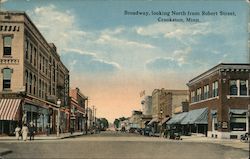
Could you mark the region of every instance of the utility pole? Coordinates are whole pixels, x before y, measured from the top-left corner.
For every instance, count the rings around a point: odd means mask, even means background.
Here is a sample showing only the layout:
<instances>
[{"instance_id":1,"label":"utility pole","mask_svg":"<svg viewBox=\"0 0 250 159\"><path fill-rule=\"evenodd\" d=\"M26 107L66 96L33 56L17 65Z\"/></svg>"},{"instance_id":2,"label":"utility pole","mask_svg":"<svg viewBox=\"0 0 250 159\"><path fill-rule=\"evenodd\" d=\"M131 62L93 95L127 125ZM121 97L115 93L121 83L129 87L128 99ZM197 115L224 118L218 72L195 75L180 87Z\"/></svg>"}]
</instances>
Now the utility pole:
<instances>
[{"instance_id":1,"label":"utility pole","mask_svg":"<svg viewBox=\"0 0 250 159\"><path fill-rule=\"evenodd\" d=\"M87 106L85 110L85 131L87 136L88 132L88 96L87 99L87 105L85 106Z\"/></svg>"}]
</instances>

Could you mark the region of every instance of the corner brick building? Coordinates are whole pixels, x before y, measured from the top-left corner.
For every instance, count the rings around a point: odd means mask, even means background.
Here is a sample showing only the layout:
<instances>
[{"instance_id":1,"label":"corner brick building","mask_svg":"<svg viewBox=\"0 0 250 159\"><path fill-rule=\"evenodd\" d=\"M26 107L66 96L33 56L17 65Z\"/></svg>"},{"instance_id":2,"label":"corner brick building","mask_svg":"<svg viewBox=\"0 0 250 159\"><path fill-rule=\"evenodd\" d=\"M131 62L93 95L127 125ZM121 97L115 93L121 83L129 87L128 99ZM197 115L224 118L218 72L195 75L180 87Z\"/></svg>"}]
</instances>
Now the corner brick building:
<instances>
[{"instance_id":1,"label":"corner brick building","mask_svg":"<svg viewBox=\"0 0 250 159\"><path fill-rule=\"evenodd\" d=\"M249 132L249 111L250 99L249 80L250 64L244 64L222 63L207 71L194 78L188 82L190 101L189 110L192 110L202 108L208 108L208 137L221 138L239 138L242 133Z\"/></svg>"},{"instance_id":2,"label":"corner brick building","mask_svg":"<svg viewBox=\"0 0 250 159\"><path fill-rule=\"evenodd\" d=\"M36 133L46 133L48 125L50 128L50 132L54 133L58 132L58 124L59 122L61 132L66 132L70 124L66 124L69 119L69 71L61 61L56 46L52 43L48 43L46 40L25 12L19 12L5 11L0 13L0 73L0 134L8 134L13 133L16 125L35 123Z\"/></svg>"}]
</instances>

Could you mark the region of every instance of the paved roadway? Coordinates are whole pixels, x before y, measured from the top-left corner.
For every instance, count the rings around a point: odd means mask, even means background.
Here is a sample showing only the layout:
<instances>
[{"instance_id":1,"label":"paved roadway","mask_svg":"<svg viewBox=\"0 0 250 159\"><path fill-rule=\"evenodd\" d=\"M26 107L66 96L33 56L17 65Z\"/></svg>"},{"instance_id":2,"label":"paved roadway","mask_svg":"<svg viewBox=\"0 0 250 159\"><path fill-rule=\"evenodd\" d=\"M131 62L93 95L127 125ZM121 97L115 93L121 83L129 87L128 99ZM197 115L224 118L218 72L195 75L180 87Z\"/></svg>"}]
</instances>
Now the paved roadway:
<instances>
[{"instance_id":1,"label":"paved roadway","mask_svg":"<svg viewBox=\"0 0 250 159\"><path fill-rule=\"evenodd\" d=\"M13 159L27 158L34 159L38 158L45 159L61 158L70 159L76 159L80 158L85 159L248 159L249 152L243 150L225 146L218 144L208 143L190 142L166 140L167 139L152 137L145 137L131 134L112 132L102 132L104 133L88 136L84 136L60 140L36 140L31 142L29 141L24 142L22 141L0 141L0 147L11 149L13 152L2 157L6 159L14 158Z\"/></svg>"}]
</instances>

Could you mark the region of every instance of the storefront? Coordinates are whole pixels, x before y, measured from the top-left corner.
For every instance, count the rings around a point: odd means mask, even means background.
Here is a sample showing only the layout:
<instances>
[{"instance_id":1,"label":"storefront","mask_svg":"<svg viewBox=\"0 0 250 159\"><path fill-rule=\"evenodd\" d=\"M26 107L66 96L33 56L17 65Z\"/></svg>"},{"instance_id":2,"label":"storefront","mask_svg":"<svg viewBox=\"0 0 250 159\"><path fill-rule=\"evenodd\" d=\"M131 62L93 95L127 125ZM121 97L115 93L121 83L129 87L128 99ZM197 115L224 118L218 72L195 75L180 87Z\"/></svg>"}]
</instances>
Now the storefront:
<instances>
[{"instance_id":1,"label":"storefront","mask_svg":"<svg viewBox=\"0 0 250 159\"><path fill-rule=\"evenodd\" d=\"M21 125L20 118L21 115L20 112L21 99L0 99L0 134L3 135L14 135L14 130L17 125Z\"/></svg>"},{"instance_id":2,"label":"storefront","mask_svg":"<svg viewBox=\"0 0 250 159\"><path fill-rule=\"evenodd\" d=\"M25 124L30 125L32 122L35 126L37 134L38 133L43 133L47 131L47 127L51 125L49 110L50 109L48 109L31 104L27 103L26 102L23 106L22 110L23 112L22 123Z\"/></svg>"}]
</instances>

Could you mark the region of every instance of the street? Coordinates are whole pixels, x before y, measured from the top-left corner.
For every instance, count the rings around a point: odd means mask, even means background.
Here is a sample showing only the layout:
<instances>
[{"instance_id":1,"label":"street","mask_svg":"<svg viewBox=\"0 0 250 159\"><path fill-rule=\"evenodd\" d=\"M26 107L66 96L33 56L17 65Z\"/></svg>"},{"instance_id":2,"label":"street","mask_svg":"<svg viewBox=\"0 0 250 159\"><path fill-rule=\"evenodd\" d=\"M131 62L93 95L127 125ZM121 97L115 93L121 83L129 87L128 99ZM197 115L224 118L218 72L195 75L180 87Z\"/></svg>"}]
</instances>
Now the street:
<instances>
[{"instance_id":1,"label":"street","mask_svg":"<svg viewBox=\"0 0 250 159\"><path fill-rule=\"evenodd\" d=\"M200 142L187 142L183 140L177 141L154 137L146 137L133 134L107 131L92 135L78 137L59 140L49 140L19 141L0 141L0 147L12 150L12 153L2 156L7 159L33 158L31 159L40 158L63 158L68 159L72 158L95 159L169 159L239 159L248 159L248 151L243 150L217 144Z\"/></svg>"}]
</instances>

